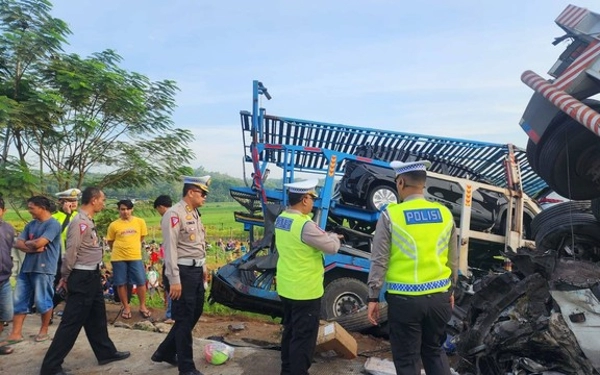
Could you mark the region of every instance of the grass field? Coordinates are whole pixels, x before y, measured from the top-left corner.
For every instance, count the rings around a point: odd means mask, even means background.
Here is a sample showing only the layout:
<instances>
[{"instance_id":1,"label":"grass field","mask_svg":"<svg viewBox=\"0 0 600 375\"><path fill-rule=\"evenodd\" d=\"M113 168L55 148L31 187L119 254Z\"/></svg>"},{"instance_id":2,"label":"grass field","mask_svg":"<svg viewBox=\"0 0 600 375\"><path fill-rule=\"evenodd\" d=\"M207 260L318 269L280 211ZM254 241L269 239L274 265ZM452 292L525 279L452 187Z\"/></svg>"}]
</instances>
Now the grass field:
<instances>
[{"instance_id":1,"label":"grass field","mask_svg":"<svg viewBox=\"0 0 600 375\"><path fill-rule=\"evenodd\" d=\"M233 212L244 209L236 202L210 202L201 208L202 220L207 232L207 241L212 244L221 239L225 241L231 239L243 241L247 241L249 236L248 232L244 231L243 224L235 222ZM143 218L146 222L148 229L147 241L155 240L157 242L162 242L162 235L160 229L160 216L154 210L151 204L147 203L136 203L134 209L134 215ZM17 231L21 231L26 223L31 217L25 208L20 210L21 218L14 210L9 208L4 217L5 220L13 225ZM117 211L114 207L114 202L109 201L106 206L106 210L110 210L115 219L118 216Z\"/></svg>"}]
</instances>

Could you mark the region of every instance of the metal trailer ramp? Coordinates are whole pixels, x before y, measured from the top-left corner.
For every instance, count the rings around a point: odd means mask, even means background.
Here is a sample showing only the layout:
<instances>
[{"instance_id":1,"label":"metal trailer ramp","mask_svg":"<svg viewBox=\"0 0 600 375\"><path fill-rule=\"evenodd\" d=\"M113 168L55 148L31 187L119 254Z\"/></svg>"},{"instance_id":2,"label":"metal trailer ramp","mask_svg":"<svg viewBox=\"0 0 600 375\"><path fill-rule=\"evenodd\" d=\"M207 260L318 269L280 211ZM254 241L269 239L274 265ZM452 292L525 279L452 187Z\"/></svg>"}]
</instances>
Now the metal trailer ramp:
<instances>
[{"instance_id":1,"label":"metal trailer ramp","mask_svg":"<svg viewBox=\"0 0 600 375\"><path fill-rule=\"evenodd\" d=\"M314 151L325 150L345 154L356 154L358 148L368 144L387 160L397 160L426 159L432 161L434 171L462 178L469 173L500 187L506 187L506 176L503 162L509 152L509 145L417 134L312 121L264 114L261 112L257 124L253 125L252 113L246 111L240 111L245 157L249 163L253 160L251 147L253 140L259 144L269 146L259 151L258 158L261 163L272 163L280 167L288 166L298 171L326 174L331 164L324 153ZM515 148L515 152L520 168L523 189L530 197L548 186L533 170L529 164L524 149ZM295 152L291 161L285 148L290 146L305 149ZM341 162L335 166L335 175L343 174L345 163ZM454 166L447 170L436 170L436 162Z\"/></svg>"}]
</instances>

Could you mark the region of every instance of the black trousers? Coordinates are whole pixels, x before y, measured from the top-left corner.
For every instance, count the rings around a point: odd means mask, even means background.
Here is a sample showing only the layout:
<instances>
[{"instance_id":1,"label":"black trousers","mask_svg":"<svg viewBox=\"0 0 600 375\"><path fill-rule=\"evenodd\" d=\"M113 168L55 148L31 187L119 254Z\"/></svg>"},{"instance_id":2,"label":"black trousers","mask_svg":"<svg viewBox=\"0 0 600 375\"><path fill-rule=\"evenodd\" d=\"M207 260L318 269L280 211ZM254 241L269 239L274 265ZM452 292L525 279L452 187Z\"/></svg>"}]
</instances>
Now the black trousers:
<instances>
[{"instance_id":1,"label":"black trousers","mask_svg":"<svg viewBox=\"0 0 600 375\"><path fill-rule=\"evenodd\" d=\"M180 372L184 372L191 371L196 369L193 357L193 346L192 331L199 319L203 311L205 291L204 287L202 267L180 266L179 267L182 292L180 299L176 300L172 300L172 318L176 321L167 336L156 350L165 358L171 358L177 355L178 368ZM170 286L168 278L164 277L165 287L169 290Z\"/></svg>"},{"instance_id":2,"label":"black trousers","mask_svg":"<svg viewBox=\"0 0 600 375\"><path fill-rule=\"evenodd\" d=\"M64 254L60 253L58 258L57 267L57 271L55 276L54 285L54 286L55 291L61 279L62 256ZM55 308L64 300L60 294L58 293L54 293L53 300L53 307Z\"/></svg>"},{"instance_id":3,"label":"black trousers","mask_svg":"<svg viewBox=\"0 0 600 375\"><path fill-rule=\"evenodd\" d=\"M307 375L312 362L317 340L319 325L319 320L321 305L321 298L309 300L294 300L279 296L283 304L283 318L282 323L284 327L282 335L281 350L281 375Z\"/></svg>"},{"instance_id":4,"label":"black trousers","mask_svg":"<svg viewBox=\"0 0 600 375\"><path fill-rule=\"evenodd\" d=\"M61 321L42 363L40 375L51 375L61 371L62 363L74 345L82 327L84 328L87 338L97 359L101 360L110 358L117 352L116 347L108 336L105 304L103 294L99 270L90 271L78 270L73 270L67 281L68 297Z\"/></svg>"},{"instance_id":5,"label":"black trousers","mask_svg":"<svg viewBox=\"0 0 600 375\"><path fill-rule=\"evenodd\" d=\"M409 296L386 293L386 299L388 303L389 331L393 359L397 375L421 375L420 358L427 375L450 375L450 368L446 354L442 347L446 337L446 325L451 317L452 312L449 299L451 293L444 292L427 295L417 296Z\"/></svg>"}]
</instances>

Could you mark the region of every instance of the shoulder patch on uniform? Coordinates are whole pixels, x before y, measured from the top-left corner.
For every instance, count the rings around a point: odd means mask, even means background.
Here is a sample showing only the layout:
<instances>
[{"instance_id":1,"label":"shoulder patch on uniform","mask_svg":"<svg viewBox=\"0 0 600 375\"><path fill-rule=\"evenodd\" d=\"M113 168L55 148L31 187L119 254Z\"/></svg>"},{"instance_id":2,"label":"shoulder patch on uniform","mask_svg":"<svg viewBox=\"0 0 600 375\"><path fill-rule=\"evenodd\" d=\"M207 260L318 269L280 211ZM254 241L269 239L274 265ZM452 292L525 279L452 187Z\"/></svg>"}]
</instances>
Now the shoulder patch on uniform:
<instances>
[{"instance_id":1,"label":"shoulder patch on uniform","mask_svg":"<svg viewBox=\"0 0 600 375\"><path fill-rule=\"evenodd\" d=\"M173 216L170 218L171 226L171 227L175 227L179 222L180 220L178 216Z\"/></svg>"},{"instance_id":2,"label":"shoulder patch on uniform","mask_svg":"<svg viewBox=\"0 0 600 375\"><path fill-rule=\"evenodd\" d=\"M288 231L290 230L293 222L293 219L288 218L284 217L277 217L275 224L275 228L278 229Z\"/></svg>"},{"instance_id":3,"label":"shoulder patch on uniform","mask_svg":"<svg viewBox=\"0 0 600 375\"><path fill-rule=\"evenodd\" d=\"M441 212L439 208L433 208L431 209L420 209L408 210L404 211L405 220L408 225L415 224L423 224L442 223L442 216Z\"/></svg>"},{"instance_id":4,"label":"shoulder patch on uniform","mask_svg":"<svg viewBox=\"0 0 600 375\"><path fill-rule=\"evenodd\" d=\"M84 223L81 223L80 225L79 223L80 233L84 233L85 231L88 227L88 225Z\"/></svg>"}]
</instances>

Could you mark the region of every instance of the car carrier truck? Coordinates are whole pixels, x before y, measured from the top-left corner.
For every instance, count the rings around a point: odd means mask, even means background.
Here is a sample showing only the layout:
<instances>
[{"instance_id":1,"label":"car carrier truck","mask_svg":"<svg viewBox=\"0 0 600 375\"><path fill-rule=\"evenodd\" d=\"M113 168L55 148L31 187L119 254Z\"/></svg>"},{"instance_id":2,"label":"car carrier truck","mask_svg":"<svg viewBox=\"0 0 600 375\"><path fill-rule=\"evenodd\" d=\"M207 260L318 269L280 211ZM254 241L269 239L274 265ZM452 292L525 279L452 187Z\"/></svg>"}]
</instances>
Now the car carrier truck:
<instances>
[{"instance_id":1,"label":"car carrier truck","mask_svg":"<svg viewBox=\"0 0 600 375\"><path fill-rule=\"evenodd\" d=\"M534 173L525 156L525 151L514 146L406 133L396 131L341 125L270 115L258 104L261 97L272 98L260 81L253 81L253 110L240 112L245 162L252 166L252 182L246 186L230 188L230 194L247 210L236 212L236 221L243 223L253 244L249 252L217 270L212 277L210 300L233 308L281 317L281 307L276 291L276 271L277 251L272 240L274 220L288 202L283 186L273 189L265 189L265 181L272 168L281 168L283 183L294 182L299 172L316 175L321 178L319 197L315 202L314 219L322 228L344 234L344 241L337 255L324 255L325 277L325 292L322 305L322 318L335 319L347 329L355 331L370 327L366 318L367 278L370 267L370 247L373 229L381 210L343 201L335 188L336 178L343 178L345 166L349 163L365 163L370 166L389 169L389 159L409 160L428 159L433 163L432 170L449 174L431 172L431 176L449 183L453 198L461 211L456 217L459 236L460 273L470 275L469 252L479 243L484 258L531 244L524 236L532 216L539 212L539 206L529 197L546 188L546 184ZM474 196L481 189L502 196L507 207L497 219L503 230L492 228L473 230L471 224ZM365 156L357 151L365 146L388 152L385 160ZM256 225L265 229L262 238L254 239ZM466 170L485 179L471 179ZM386 320L386 306L382 304L382 320ZM452 170L463 171L460 176L452 175ZM461 166L446 170L441 166Z\"/></svg>"}]
</instances>

